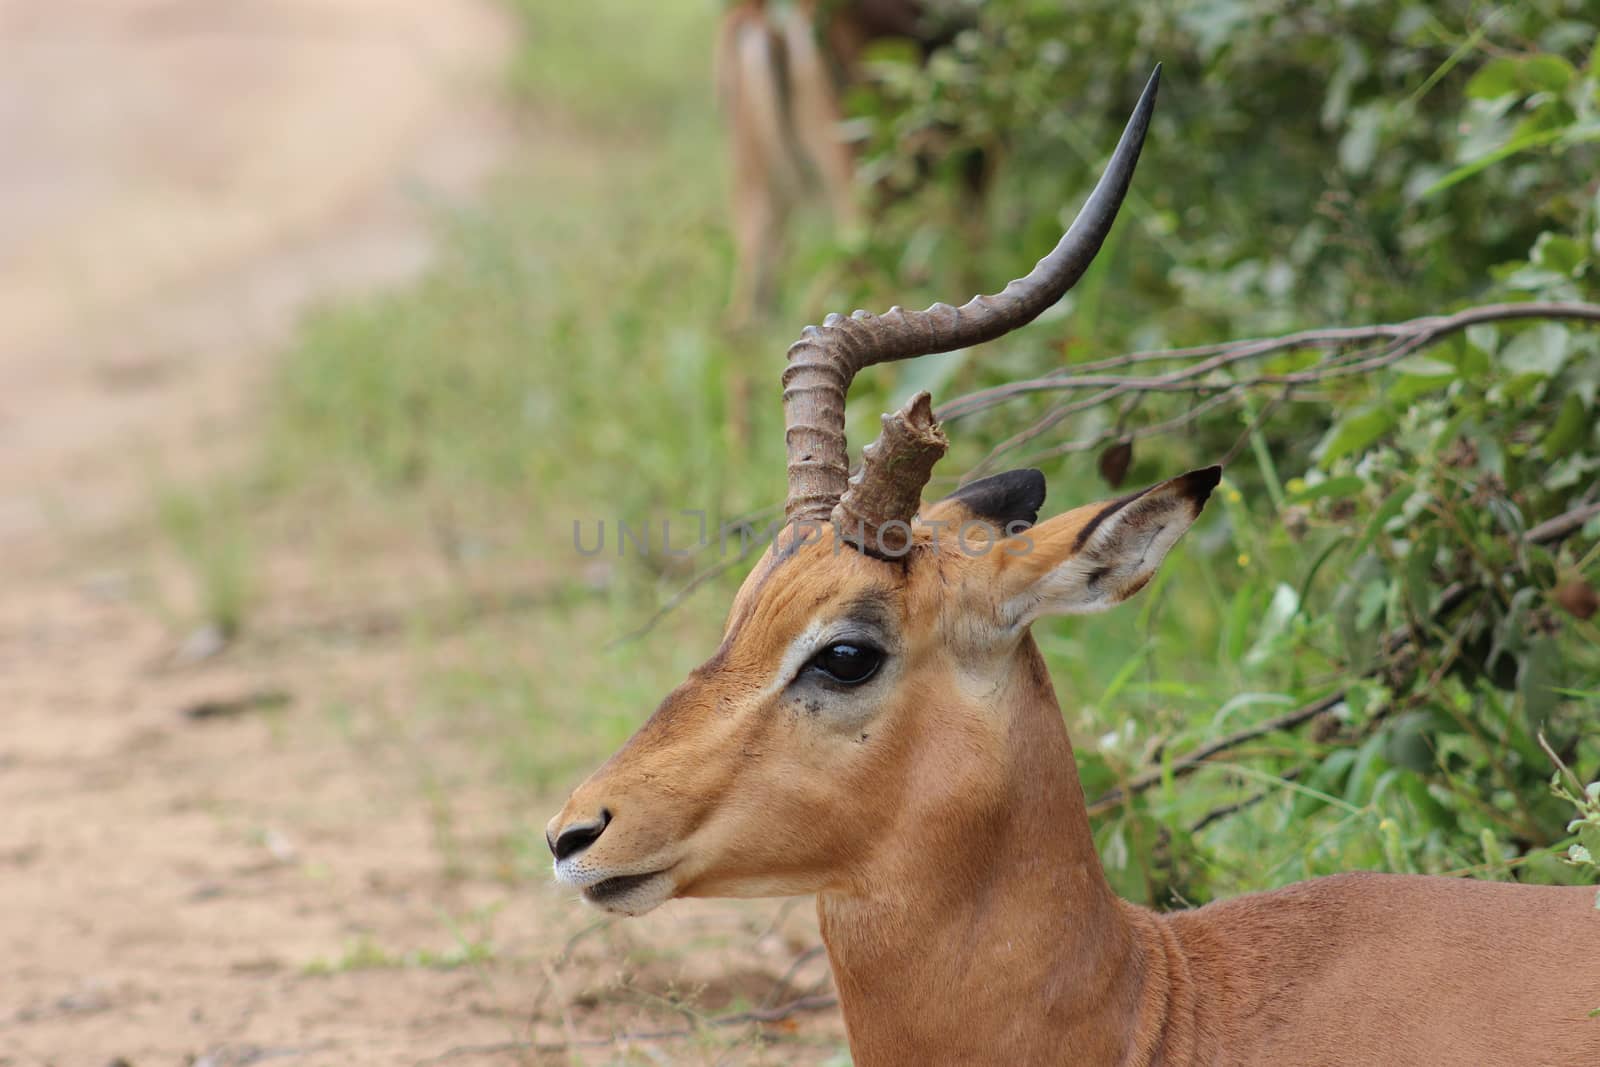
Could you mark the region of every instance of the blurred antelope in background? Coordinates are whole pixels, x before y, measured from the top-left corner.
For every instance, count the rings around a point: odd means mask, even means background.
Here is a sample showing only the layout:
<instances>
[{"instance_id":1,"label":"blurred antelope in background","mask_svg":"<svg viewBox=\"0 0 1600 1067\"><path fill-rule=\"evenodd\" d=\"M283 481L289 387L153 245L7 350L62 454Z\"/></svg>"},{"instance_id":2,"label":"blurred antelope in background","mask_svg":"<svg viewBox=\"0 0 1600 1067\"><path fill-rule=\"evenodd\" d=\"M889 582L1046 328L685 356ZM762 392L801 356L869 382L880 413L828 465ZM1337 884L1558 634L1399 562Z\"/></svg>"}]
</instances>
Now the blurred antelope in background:
<instances>
[{"instance_id":1,"label":"blurred antelope in background","mask_svg":"<svg viewBox=\"0 0 1600 1067\"><path fill-rule=\"evenodd\" d=\"M730 319L737 324L766 309L772 297L785 220L791 207L810 188L819 187L838 226L847 230L861 225L859 202L853 183L857 150L842 137L842 97L860 78L862 53L872 41L898 37L917 43L925 52L950 39L922 0L745 0L730 7L722 19L716 53L717 90L728 119L732 168L731 209L736 251L735 275L729 306Z\"/></svg>"},{"instance_id":2,"label":"blurred antelope in background","mask_svg":"<svg viewBox=\"0 0 1600 1067\"><path fill-rule=\"evenodd\" d=\"M1064 720L1029 625L1045 615L1100 612L1138 593L1196 518L1222 475L1218 466L1190 472L1121 499L1078 507L1037 523L1046 488L1037 470L996 475L925 507L920 495L947 442L924 393L885 421L854 479L849 476L843 406L853 375L869 365L980 344L1030 322L1077 282L1108 233L1130 181L1155 102L1153 75L1097 187L1060 243L1025 277L961 307L830 317L791 347L784 379L790 522L736 594L721 646L570 799L546 830L558 878L605 911L639 915L674 897L814 894L856 1064L899 1064L1600 1064L1600 1021L1585 1016L1600 1003L1600 920L1590 888L1521 886L1431 877L1348 873L1167 915L1132 906L1113 895L1097 856Z\"/></svg>"}]
</instances>

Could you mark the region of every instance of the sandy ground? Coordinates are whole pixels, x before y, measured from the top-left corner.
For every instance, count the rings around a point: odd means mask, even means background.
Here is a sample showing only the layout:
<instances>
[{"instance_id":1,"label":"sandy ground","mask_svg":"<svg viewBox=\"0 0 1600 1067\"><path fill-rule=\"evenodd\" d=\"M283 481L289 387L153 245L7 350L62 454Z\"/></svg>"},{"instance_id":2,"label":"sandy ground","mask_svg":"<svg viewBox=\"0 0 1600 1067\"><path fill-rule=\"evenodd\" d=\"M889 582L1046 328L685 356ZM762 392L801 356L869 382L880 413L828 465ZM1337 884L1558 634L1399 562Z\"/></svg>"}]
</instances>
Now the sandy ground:
<instances>
[{"instance_id":1,"label":"sandy ground","mask_svg":"<svg viewBox=\"0 0 1600 1067\"><path fill-rule=\"evenodd\" d=\"M0 1067L408 1063L825 1062L840 1037L836 1018L707 1026L735 1009L826 990L807 905L683 905L644 923L604 923L547 884L538 832L551 802L509 795L447 723L409 717L410 651L361 605L355 619L302 569L275 574L263 638L190 667L172 663L181 635L159 610L162 568L149 562L148 512L154 483L213 470L247 449L258 384L309 302L406 277L425 263L427 206L468 197L509 139L491 89L511 34L490 6L468 0L0 0L0 557L0 980ZM373 553L347 585L427 594L437 563Z\"/></svg>"},{"instance_id":2,"label":"sandy ground","mask_svg":"<svg viewBox=\"0 0 1600 1067\"><path fill-rule=\"evenodd\" d=\"M259 354L283 342L306 303L412 274L427 255L423 220L428 204L456 200L484 174L504 138L490 89L511 31L487 4L453 0L0 0L0 407L0 537L53 537L125 511L130 499L118 487L144 492L151 463L183 460L187 433L239 412L242 379L260 371ZM104 461L132 449L139 468Z\"/></svg>"}]
</instances>

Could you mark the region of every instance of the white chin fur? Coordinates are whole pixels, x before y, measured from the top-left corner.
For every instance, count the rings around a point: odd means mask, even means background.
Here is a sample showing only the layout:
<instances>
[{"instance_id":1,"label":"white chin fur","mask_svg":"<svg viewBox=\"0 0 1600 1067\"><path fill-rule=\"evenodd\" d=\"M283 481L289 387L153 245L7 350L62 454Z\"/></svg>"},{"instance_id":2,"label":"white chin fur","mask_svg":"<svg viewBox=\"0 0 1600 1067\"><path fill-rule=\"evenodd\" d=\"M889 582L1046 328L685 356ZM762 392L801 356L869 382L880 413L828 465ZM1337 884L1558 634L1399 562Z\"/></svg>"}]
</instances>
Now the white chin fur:
<instances>
[{"instance_id":1,"label":"white chin fur","mask_svg":"<svg viewBox=\"0 0 1600 1067\"><path fill-rule=\"evenodd\" d=\"M586 902L602 911L629 916L643 915L671 899L675 887L668 872L660 872L621 891L607 892L604 883L582 890L582 896Z\"/></svg>"},{"instance_id":2,"label":"white chin fur","mask_svg":"<svg viewBox=\"0 0 1600 1067\"><path fill-rule=\"evenodd\" d=\"M554 869L556 880L564 885L578 889L586 902L604 911L631 916L642 915L671 898L675 887L669 871L641 872L634 874L622 874L585 865L581 856L555 862Z\"/></svg>"}]
</instances>

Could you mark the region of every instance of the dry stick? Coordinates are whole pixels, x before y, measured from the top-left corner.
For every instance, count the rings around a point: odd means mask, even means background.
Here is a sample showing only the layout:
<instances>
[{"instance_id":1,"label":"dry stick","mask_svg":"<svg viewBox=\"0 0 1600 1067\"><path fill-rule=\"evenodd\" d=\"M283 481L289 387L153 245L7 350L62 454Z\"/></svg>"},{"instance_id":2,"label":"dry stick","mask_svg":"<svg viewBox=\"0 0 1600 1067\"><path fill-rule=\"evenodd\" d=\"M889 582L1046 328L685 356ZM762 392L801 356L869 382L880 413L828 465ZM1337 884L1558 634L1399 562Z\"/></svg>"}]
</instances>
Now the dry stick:
<instances>
[{"instance_id":1,"label":"dry stick","mask_svg":"<svg viewBox=\"0 0 1600 1067\"><path fill-rule=\"evenodd\" d=\"M1441 338L1441 334L1423 333L1396 341L1372 357L1343 362L1336 355L1309 370L1287 374L1266 374L1224 382L1192 381L1191 368L1154 379L1120 379L1121 384L1083 400L1057 406L1031 426L994 447L976 469L985 470L1006 452L1043 434L1070 413L1100 404L1115 395L1183 392L1215 393L1179 416L1120 436L1127 438L1155 435L1188 425L1213 408L1241 398L1247 390L1264 385L1283 385L1286 389L1361 374L1393 364ZM1103 435L1068 443L1029 456L1029 463L1100 446L1107 436ZM1076 382L1105 380L1077 377L1058 380L1061 388L1074 388Z\"/></svg>"},{"instance_id":2,"label":"dry stick","mask_svg":"<svg viewBox=\"0 0 1600 1067\"><path fill-rule=\"evenodd\" d=\"M1327 348L1374 341L1429 344L1474 325L1523 319L1575 319L1600 322L1600 305L1575 302L1531 302L1519 304L1489 304L1444 316L1430 316L1399 323L1362 327L1303 331L1274 338L1245 340L1191 348L1129 354L1106 360L1064 368L1045 376L1001 385L962 396L941 406L937 413L942 422L962 418L1027 393L1096 388L1123 388L1150 391L1191 391L1194 379L1241 361L1287 351L1316 347ZM1190 360L1206 357L1165 375L1143 378L1084 373L1145 362ZM1318 379L1313 371L1290 375L1265 376L1262 383L1288 384Z\"/></svg>"},{"instance_id":3,"label":"dry stick","mask_svg":"<svg viewBox=\"0 0 1600 1067\"><path fill-rule=\"evenodd\" d=\"M1130 392L1128 387L1117 385L1084 399L1065 403L1055 406L1031 426L994 446L974 470L981 471L1001 455L1036 438L1069 416L1107 403ZM945 416L942 408L939 418L946 421L959 416Z\"/></svg>"},{"instance_id":4,"label":"dry stick","mask_svg":"<svg viewBox=\"0 0 1600 1067\"><path fill-rule=\"evenodd\" d=\"M748 558L748 548L742 548L741 552L735 557L724 560L698 573L669 599L642 625L607 644L603 651L609 651L638 640L651 632L657 624L700 588Z\"/></svg>"},{"instance_id":5,"label":"dry stick","mask_svg":"<svg viewBox=\"0 0 1600 1067\"><path fill-rule=\"evenodd\" d=\"M1125 786L1112 789L1089 804L1089 814L1094 815L1121 805L1128 796L1139 794L1160 783L1167 774L1177 777L1191 773L1220 753L1266 734L1295 727L1333 708L1345 699L1345 691L1341 689L1317 700L1250 727L1242 729L1199 747L1174 760L1170 765L1148 768L1129 779Z\"/></svg>"},{"instance_id":6,"label":"dry stick","mask_svg":"<svg viewBox=\"0 0 1600 1067\"><path fill-rule=\"evenodd\" d=\"M1562 540L1579 529L1590 519L1600 515L1600 500L1572 510L1536 525L1524 534L1524 539L1534 544L1546 544Z\"/></svg>"},{"instance_id":7,"label":"dry stick","mask_svg":"<svg viewBox=\"0 0 1600 1067\"><path fill-rule=\"evenodd\" d=\"M1345 699L1346 690L1341 688L1305 705L1202 745L1174 760L1170 765L1151 767L1133 776L1122 786L1108 791L1089 804L1089 814L1095 815L1122 805L1130 797L1146 791L1161 782L1169 773L1175 778L1192 773L1208 763L1216 755L1267 734L1296 727L1335 707ZM1600 514L1600 501L1578 507L1535 526L1524 535L1523 540L1530 544L1548 545L1558 542L1580 529L1588 519ZM1449 614L1478 591L1478 586L1455 582L1444 590L1433 613L1435 619ZM1387 655L1395 655L1411 643L1411 628L1397 627L1385 636L1383 646Z\"/></svg>"},{"instance_id":8,"label":"dry stick","mask_svg":"<svg viewBox=\"0 0 1600 1067\"><path fill-rule=\"evenodd\" d=\"M837 1007L837 998L831 995L800 997L773 1008L756 1009L712 1018L704 1021L699 1028L614 1033L608 1037L585 1039L572 1038L559 1042L507 1042L454 1046L439 1054L416 1062L415 1067L424 1067L460 1057L496 1055L511 1052L560 1052L583 1048L602 1048L630 1042L672 1040L695 1037L704 1028L723 1028L751 1024L764 1024L780 1022L799 1014L824 1011Z\"/></svg>"},{"instance_id":9,"label":"dry stick","mask_svg":"<svg viewBox=\"0 0 1600 1067\"><path fill-rule=\"evenodd\" d=\"M1578 796L1582 796L1585 791L1584 784L1551 747L1541 728L1536 735L1538 744L1558 770L1559 774L1565 777Z\"/></svg>"},{"instance_id":10,"label":"dry stick","mask_svg":"<svg viewBox=\"0 0 1600 1067\"><path fill-rule=\"evenodd\" d=\"M1069 416L1131 393L1218 393L1177 418L1126 436L1149 436L1191 423L1207 410L1241 396L1245 390L1267 384L1292 387L1359 375L1388 366L1471 325L1506 319L1566 317L1600 321L1600 305L1554 303L1486 305L1450 316L1422 318L1399 324L1343 330L1306 331L1280 338L1237 342L1199 348L1140 354L1066 368L1040 378L999 386L961 397L940 407L938 414L944 422L972 414L1019 395L1045 391L1102 390L1091 397L1057 404L1032 425L996 445L974 469L973 474L989 469L999 457L1038 437ZM1204 375L1244 360L1305 347L1340 347L1379 337L1388 343L1350 355L1335 354L1308 370L1225 381L1202 380ZM1152 378L1086 374L1085 369L1116 363L1120 360L1183 359L1206 353L1207 359ZM1096 447L1105 438L1101 436L1059 446L1029 457L1032 462Z\"/></svg>"},{"instance_id":11,"label":"dry stick","mask_svg":"<svg viewBox=\"0 0 1600 1067\"><path fill-rule=\"evenodd\" d=\"M1123 440L1136 440L1172 432L1190 425L1213 410L1237 399L1243 392L1242 387L1238 392L1230 391L1208 398L1179 415L1160 422L1122 432L1118 437ZM1100 435L1062 443L1040 451L1028 454L1021 462L1030 465L1064 455L1087 451L1100 447L1107 440L1106 435ZM996 452L982 462L989 463L1000 456Z\"/></svg>"},{"instance_id":12,"label":"dry stick","mask_svg":"<svg viewBox=\"0 0 1600 1067\"><path fill-rule=\"evenodd\" d=\"M1283 403L1287 402L1293 393L1294 386L1285 386L1282 392L1268 401L1239 435L1234 443L1219 462L1225 468L1229 467L1252 438Z\"/></svg>"},{"instance_id":13,"label":"dry stick","mask_svg":"<svg viewBox=\"0 0 1600 1067\"><path fill-rule=\"evenodd\" d=\"M762 1009L769 1009L788 995L798 974L804 966L824 953L826 949L825 944L814 945L799 953L762 1003Z\"/></svg>"},{"instance_id":14,"label":"dry stick","mask_svg":"<svg viewBox=\"0 0 1600 1067\"><path fill-rule=\"evenodd\" d=\"M1248 809L1260 803L1276 792L1276 787L1269 787L1242 799L1222 805L1209 811L1192 825L1188 830L1191 835L1197 834L1216 822ZM1302 775L1302 768L1296 766L1278 777L1284 782L1293 782Z\"/></svg>"}]
</instances>

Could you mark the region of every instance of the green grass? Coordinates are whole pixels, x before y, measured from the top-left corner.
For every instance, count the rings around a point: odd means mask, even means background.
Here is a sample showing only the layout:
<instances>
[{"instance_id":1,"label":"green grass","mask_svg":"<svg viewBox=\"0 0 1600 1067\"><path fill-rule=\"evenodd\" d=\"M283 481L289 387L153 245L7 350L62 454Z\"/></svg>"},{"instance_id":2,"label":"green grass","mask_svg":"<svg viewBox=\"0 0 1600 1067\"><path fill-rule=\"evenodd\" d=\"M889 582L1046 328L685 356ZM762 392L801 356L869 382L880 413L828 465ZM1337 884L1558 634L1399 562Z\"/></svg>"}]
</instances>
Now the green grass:
<instances>
[{"instance_id":1,"label":"green grass","mask_svg":"<svg viewBox=\"0 0 1600 1067\"><path fill-rule=\"evenodd\" d=\"M192 616L192 624L213 628L223 640L232 639L242 628L256 592L256 579L248 517L241 494L225 486L213 486L202 492L169 486L156 490L156 521L168 543L174 548L191 585L192 606L178 612Z\"/></svg>"},{"instance_id":2,"label":"green grass","mask_svg":"<svg viewBox=\"0 0 1600 1067\"><path fill-rule=\"evenodd\" d=\"M364 971L414 968L438 970L451 970L464 967L471 967L490 962L495 958L493 947L485 941L460 941L445 949L421 949L397 950L386 947L369 935L360 935L347 942L339 954L331 958L317 957L305 964L301 971L308 976L323 976Z\"/></svg>"}]
</instances>

